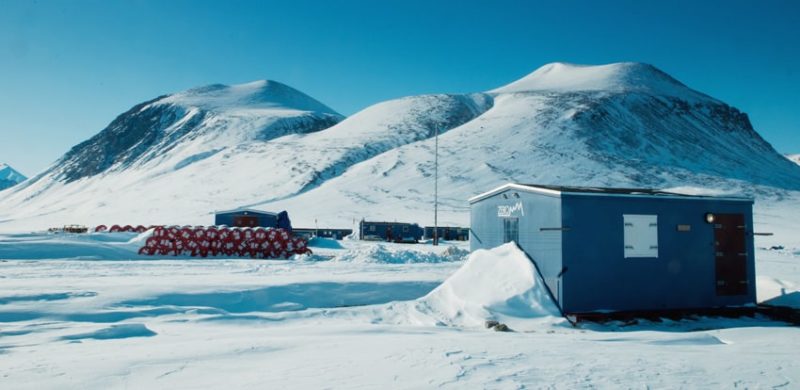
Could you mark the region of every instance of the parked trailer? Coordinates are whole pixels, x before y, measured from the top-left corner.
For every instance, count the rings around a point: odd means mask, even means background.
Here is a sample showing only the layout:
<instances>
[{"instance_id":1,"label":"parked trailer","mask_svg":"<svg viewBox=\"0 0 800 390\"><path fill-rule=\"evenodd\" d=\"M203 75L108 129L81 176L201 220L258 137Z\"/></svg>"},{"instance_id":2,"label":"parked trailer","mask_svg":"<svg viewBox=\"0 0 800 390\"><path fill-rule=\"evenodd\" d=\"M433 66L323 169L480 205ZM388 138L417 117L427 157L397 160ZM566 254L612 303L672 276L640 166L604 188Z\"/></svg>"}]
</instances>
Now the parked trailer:
<instances>
[{"instance_id":1,"label":"parked trailer","mask_svg":"<svg viewBox=\"0 0 800 390\"><path fill-rule=\"evenodd\" d=\"M422 238L424 231L417 223L391 222L385 222L369 221L361 220L359 227L359 239L369 241L382 241L404 243L418 243Z\"/></svg>"},{"instance_id":2,"label":"parked trailer","mask_svg":"<svg viewBox=\"0 0 800 390\"><path fill-rule=\"evenodd\" d=\"M442 240L453 241L469 241L469 227L447 227L439 226L437 235L438 239ZM424 229L424 239L434 239L434 232L435 228L432 226L425 226Z\"/></svg>"},{"instance_id":3,"label":"parked trailer","mask_svg":"<svg viewBox=\"0 0 800 390\"><path fill-rule=\"evenodd\" d=\"M78 234L87 233L89 229L85 226L79 225L66 225L60 228L49 228L47 232L54 233L69 233Z\"/></svg>"},{"instance_id":4,"label":"parked trailer","mask_svg":"<svg viewBox=\"0 0 800 390\"><path fill-rule=\"evenodd\" d=\"M337 240L341 240L345 237L351 235L354 231L350 229L322 228L296 228L292 230L295 235L302 236L309 239L314 237L318 237L331 238Z\"/></svg>"}]
</instances>

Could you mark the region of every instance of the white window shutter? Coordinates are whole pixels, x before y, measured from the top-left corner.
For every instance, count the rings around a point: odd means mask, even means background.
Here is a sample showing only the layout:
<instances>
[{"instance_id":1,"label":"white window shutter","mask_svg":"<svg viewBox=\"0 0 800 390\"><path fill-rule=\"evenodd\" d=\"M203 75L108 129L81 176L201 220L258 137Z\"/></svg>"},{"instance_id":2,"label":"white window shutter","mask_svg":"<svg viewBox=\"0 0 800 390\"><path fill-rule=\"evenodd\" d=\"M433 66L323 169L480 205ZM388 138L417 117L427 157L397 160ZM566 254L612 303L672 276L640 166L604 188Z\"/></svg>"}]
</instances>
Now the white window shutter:
<instances>
[{"instance_id":1,"label":"white window shutter","mask_svg":"<svg viewBox=\"0 0 800 390\"><path fill-rule=\"evenodd\" d=\"M639 215L623 214L624 244L624 258L658 258L658 226L657 215Z\"/></svg>"}]
</instances>

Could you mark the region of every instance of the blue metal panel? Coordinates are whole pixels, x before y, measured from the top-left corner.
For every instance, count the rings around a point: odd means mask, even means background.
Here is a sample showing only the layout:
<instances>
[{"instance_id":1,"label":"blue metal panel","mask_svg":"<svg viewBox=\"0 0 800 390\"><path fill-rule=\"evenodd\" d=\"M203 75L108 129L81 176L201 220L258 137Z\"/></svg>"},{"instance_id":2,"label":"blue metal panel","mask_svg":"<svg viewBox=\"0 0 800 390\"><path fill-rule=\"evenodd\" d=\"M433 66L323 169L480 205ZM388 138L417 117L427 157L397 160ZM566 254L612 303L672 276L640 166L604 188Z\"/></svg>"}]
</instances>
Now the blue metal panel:
<instances>
[{"instance_id":1,"label":"blue metal panel","mask_svg":"<svg viewBox=\"0 0 800 390\"><path fill-rule=\"evenodd\" d=\"M563 276L563 291L562 308L567 312L682 309L705 308L755 303L755 269L753 235L752 202L688 198L660 199L656 196L587 196L562 194L563 224L570 229L563 234L563 259L566 270ZM740 296L716 296L714 226L705 222L704 217L707 212L719 214L732 213L744 215L746 233L748 294ZM624 258L624 237L623 214L658 215L658 258ZM679 231L678 225L690 225L689 231Z\"/></svg>"},{"instance_id":2,"label":"blue metal panel","mask_svg":"<svg viewBox=\"0 0 800 390\"><path fill-rule=\"evenodd\" d=\"M253 211L235 211L237 212L223 213L219 213L215 214L215 225L221 225L234 226L234 218L241 216L246 216L257 217L258 221L257 226L264 227L277 227L277 216L272 214L252 212Z\"/></svg>"},{"instance_id":3,"label":"blue metal panel","mask_svg":"<svg viewBox=\"0 0 800 390\"><path fill-rule=\"evenodd\" d=\"M454 240L467 241L469 237L469 228L460 227L440 226L436 229L432 226L424 226L424 238L429 239L433 239L434 234L434 230L438 231L436 236L440 239L445 240Z\"/></svg>"},{"instance_id":4,"label":"blue metal panel","mask_svg":"<svg viewBox=\"0 0 800 390\"><path fill-rule=\"evenodd\" d=\"M360 232L359 239L364 240L374 240L402 242L416 242L420 240L424 233L424 229L415 223L391 222L360 221Z\"/></svg>"},{"instance_id":5,"label":"blue metal panel","mask_svg":"<svg viewBox=\"0 0 800 390\"><path fill-rule=\"evenodd\" d=\"M561 226L561 198L512 190L508 190L471 203L471 217L470 242L471 250L492 248L504 244L504 220L516 218L519 222L518 229L518 244L538 265L548 286L560 302L561 292L559 275L562 269L562 231L558 230Z\"/></svg>"}]
</instances>

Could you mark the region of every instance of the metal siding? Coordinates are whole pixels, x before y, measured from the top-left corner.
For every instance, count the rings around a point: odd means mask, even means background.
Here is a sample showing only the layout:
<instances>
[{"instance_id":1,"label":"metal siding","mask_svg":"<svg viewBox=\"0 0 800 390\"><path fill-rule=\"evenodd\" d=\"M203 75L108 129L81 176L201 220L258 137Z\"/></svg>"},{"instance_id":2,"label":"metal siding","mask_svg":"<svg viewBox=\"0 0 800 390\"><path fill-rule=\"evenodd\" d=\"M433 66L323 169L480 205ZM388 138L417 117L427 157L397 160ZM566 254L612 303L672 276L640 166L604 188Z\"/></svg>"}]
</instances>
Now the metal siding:
<instances>
[{"instance_id":1,"label":"metal siding","mask_svg":"<svg viewBox=\"0 0 800 390\"><path fill-rule=\"evenodd\" d=\"M561 196L564 225L571 229L563 234L563 259L567 270L563 277L563 293L566 298L562 307L567 312L681 309L702 308L755 303L755 272L753 236L752 203L709 199L658 199L654 197L611 197L566 195ZM744 214L747 233L749 294L742 296L716 296L715 287L714 228L703 220L707 212ZM650 214L658 216L659 258L623 258L623 214ZM690 232L678 232L678 224L692 225Z\"/></svg>"},{"instance_id":2,"label":"metal siding","mask_svg":"<svg viewBox=\"0 0 800 390\"><path fill-rule=\"evenodd\" d=\"M523 202L524 216L517 213L519 221L519 245L529 256L535 260L547 284L556 297L561 301L558 276L561 270L562 231L540 231L540 228L556 228L561 227L561 215L560 198L510 189L476 201L471 204L470 246L472 250L493 248L503 244L503 218L498 216L498 206L508 206L513 205L517 202ZM515 199L513 193L518 193L520 197ZM503 199L503 194L508 194L508 199Z\"/></svg>"},{"instance_id":3,"label":"metal siding","mask_svg":"<svg viewBox=\"0 0 800 390\"><path fill-rule=\"evenodd\" d=\"M407 237L416 240L422 239L425 230L414 223L361 221L359 226L360 232L360 239L364 239L365 236L377 236L384 240L387 240L387 227L392 233L392 239L395 240L401 239ZM375 226L375 231L371 231L369 230L371 226ZM403 227L407 227L407 231L403 231Z\"/></svg>"},{"instance_id":4,"label":"metal siding","mask_svg":"<svg viewBox=\"0 0 800 390\"><path fill-rule=\"evenodd\" d=\"M276 227L277 223L277 216L275 215L258 213L249 212L246 214L239 212L235 213L221 213L215 215L215 225L221 225L234 226L234 218L241 215L254 216L258 217L258 226L263 227Z\"/></svg>"}]
</instances>

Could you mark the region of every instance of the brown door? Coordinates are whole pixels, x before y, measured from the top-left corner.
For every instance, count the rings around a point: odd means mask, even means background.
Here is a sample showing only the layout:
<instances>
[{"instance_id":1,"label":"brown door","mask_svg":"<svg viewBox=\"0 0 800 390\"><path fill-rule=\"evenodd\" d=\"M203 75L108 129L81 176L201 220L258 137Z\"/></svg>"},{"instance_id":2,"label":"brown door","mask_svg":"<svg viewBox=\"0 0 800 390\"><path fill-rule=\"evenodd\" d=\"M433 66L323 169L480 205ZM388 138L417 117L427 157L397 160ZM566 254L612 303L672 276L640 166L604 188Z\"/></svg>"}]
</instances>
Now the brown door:
<instances>
[{"instance_id":1,"label":"brown door","mask_svg":"<svg viewBox=\"0 0 800 390\"><path fill-rule=\"evenodd\" d=\"M744 295L748 294L747 261L748 255L746 248L744 214L721 214L715 216L715 228L714 232L715 240L716 289L717 295Z\"/></svg>"},{"instance_id":2,"label":"brown door","mask_svg":"<svg viewBox=\"0 0 800 390\"><path fill-rule=\"evenodd\" d=\"M236 216L233 221L235 227L256 227L258 224L258 218L254 216Z\"/></svg>"}]
</instances>

